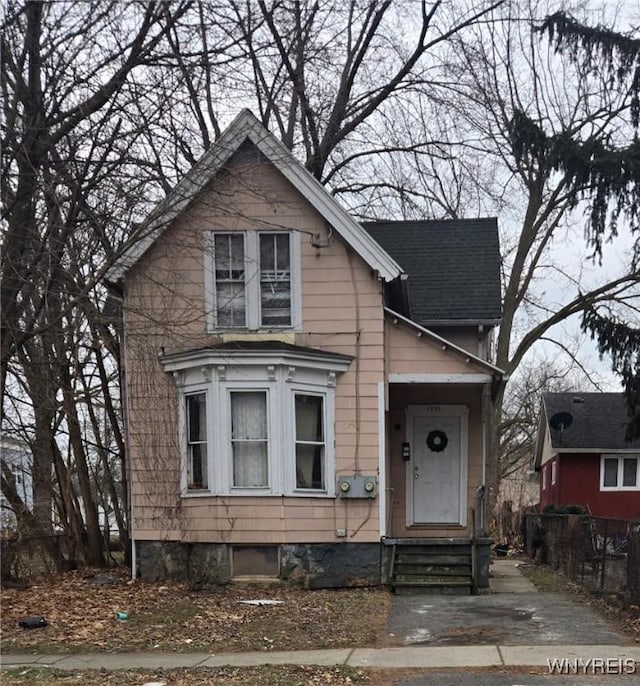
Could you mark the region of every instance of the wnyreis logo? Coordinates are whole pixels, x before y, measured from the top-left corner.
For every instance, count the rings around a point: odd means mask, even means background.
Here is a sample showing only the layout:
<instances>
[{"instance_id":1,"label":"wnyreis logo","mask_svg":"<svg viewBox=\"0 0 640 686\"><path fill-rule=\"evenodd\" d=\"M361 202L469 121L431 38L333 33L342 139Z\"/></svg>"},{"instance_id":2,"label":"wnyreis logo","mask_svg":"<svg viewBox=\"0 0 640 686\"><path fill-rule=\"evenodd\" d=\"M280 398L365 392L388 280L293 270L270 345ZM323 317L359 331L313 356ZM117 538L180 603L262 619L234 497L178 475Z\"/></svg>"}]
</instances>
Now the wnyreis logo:
<instances>
[{"instance_id":1,"label":"wnyreis logo","mask_svg":"<svg viewBox=\"0 0 640 686\"><path fill-rule=\"evenodd\" d=\"M547 666L550 674L569 675L589 675L636 674L638 670L638 666L633 658L617 657L619 658L559 658L547 659Z\"/></svg>"}]
</instances>

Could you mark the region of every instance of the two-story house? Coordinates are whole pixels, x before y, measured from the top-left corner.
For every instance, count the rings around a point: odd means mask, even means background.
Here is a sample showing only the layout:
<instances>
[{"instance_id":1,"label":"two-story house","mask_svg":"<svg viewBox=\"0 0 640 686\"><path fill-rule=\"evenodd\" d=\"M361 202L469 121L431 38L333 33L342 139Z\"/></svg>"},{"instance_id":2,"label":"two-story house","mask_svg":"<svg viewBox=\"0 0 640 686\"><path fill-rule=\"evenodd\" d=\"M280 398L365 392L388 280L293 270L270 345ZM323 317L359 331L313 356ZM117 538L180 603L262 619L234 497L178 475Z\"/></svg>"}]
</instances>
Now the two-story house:
<instances>
[{"instance_id":1,"label":"two-story house","mask_svg":"<svg viewBox=\"0 0 640 686\"><path fill-rule=\"evenodd\" d=\"M472 575L480 586L488 585L488 539L484 537L483 491L488 465L487 437L492 399L504 373L490 362L492 333L501 313L497 220L358 223L250 113L245 110L141 226L129 248L107 274L110 286L122 301L124 391L135 568L143 578L185 577L208 584L246 577L296 578L314 587L391 581L396 588L443 585L468 591Z\"/></svg>"}]
</instances>

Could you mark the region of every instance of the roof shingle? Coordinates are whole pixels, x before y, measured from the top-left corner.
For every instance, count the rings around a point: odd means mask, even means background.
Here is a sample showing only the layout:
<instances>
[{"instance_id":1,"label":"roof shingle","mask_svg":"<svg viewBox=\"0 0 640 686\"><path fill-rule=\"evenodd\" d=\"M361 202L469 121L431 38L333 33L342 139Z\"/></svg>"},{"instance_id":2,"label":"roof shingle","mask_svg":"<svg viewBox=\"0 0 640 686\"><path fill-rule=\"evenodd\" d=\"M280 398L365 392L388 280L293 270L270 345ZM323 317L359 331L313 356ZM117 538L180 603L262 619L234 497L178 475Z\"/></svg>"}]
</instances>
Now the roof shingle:
<instances>
[{"instance_id":1,"label":"roof shingle","mask_svg":"<svg viewBox=\"0 0 640 686\"><path fill-rule=\"evenodd\" d=\"M396 260L408 275L409 296L412 320L421 325L475 323L497 323L501 316L500 257L497 222L496 217L475 219L403 221L379 221L362 223L364 227L392 258Z\"/></svg>"},{"instance_id":2,"label":"roof shingle","mask_svg":"<svg viewBox=\"0 0 640 686\"><path fill-rule=\"evenodd\" d=\"M589 449L616 450L640 448L640 439L632 442L625 441L625 432L629 419L625 397L622 393L584 393L576 392L574 393L544 393L543 401L547 422L558 413L569 413L572 418L571 425L560 430L549 427L553 448L574 449Z\"/></svg>"}]
</instances>

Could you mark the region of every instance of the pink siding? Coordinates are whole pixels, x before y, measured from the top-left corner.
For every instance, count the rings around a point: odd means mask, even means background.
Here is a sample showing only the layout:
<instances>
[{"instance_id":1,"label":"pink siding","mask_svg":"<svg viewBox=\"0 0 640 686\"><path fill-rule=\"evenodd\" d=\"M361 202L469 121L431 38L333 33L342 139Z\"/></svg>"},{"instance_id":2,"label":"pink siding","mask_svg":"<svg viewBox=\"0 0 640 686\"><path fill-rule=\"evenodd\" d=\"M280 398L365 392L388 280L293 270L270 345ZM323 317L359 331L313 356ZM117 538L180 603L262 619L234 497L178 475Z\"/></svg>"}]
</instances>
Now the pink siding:
<instances>
[{"instance_id":1,"label":"pink siding","mask_svg":"<svg viewBox=\"0 0 640 686\"><path fill-rule=\"evenodd\" d=\"M310 233L328 237L324 221L272 166L240 164L203 196L152 247L126 278L126 364L132 486L134 501L133 534L136 539L151 539L242 543L335 542L335 528L346 529L349 541L375 541L379 538L378 503L341 499L282 497L179 497L180 446L178 442L176 389L172 378L164 372L157 359L161 350L185 349L216 343L219 338L205 334L203 232L215 228L230 230L283 227L309 232L302 235L302 288L303 330L295 336L297 344L348 354L358 358L339 379L336 391L336 473L351 473L357 467L365 473L378 473L377 384L384 380L382 286L366 264L334 234L329 246L318 250L309 244ZM360 437L356 440L356 421L359 419Z\"/></svg>"}]
</instances>

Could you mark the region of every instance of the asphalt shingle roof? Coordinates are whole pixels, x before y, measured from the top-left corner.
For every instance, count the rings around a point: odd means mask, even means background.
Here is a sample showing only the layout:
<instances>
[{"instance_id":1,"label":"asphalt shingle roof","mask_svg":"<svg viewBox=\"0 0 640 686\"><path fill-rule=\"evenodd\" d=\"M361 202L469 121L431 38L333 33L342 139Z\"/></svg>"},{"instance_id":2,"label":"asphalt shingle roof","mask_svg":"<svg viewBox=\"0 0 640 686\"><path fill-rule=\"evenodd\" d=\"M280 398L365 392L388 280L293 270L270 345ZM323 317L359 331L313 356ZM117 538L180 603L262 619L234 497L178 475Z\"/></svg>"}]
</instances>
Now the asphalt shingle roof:
<instances>
[{"instance_id":1,"label":"asphalt shingle roof","mask_svg":"<svg viewBox=\"0 0 640 686\"><path fill-rule=\"evenodd\" d=\"M412 319L419 324L427 326L434 323L496 322L501 316L500 257L497 222L496 218L475 219L365 222L363 226L405 271L408 275L408 285Z\"/></svg>"},{"instance_id":2,"label":"asphalt shingle roof","mask_svg":"<svg viewBox=\"0 0 640 686\"><path fill-rule=\"evenodd\" d=\"M597 449L610 450L640 448L640 440L630 442L624 441L626 426L629 422L626 401L622 393L576 393L544 393L543 400L547 422L559 413L570 413L572 420L571 425L561 430L549 427L553 448Z\"/></svg>"}]
</instances>

